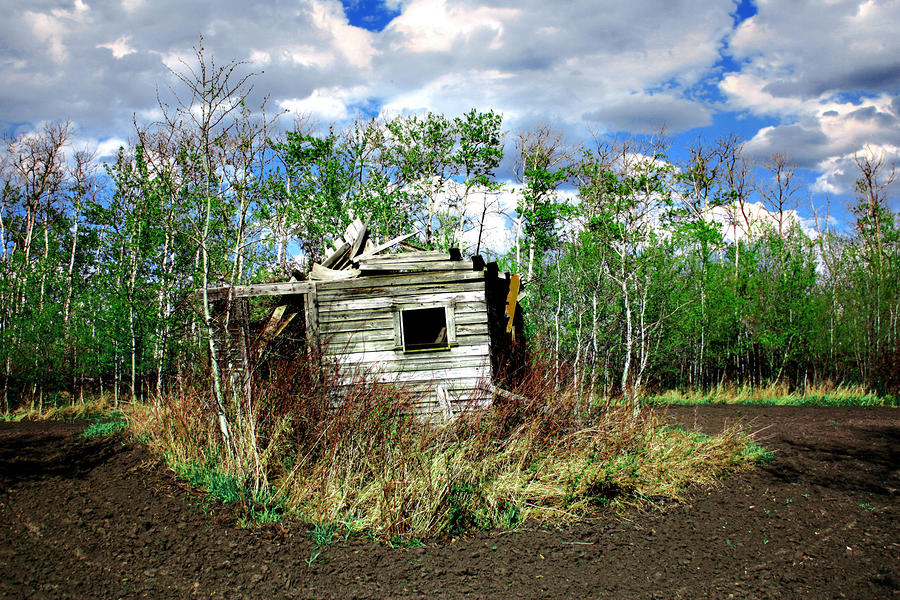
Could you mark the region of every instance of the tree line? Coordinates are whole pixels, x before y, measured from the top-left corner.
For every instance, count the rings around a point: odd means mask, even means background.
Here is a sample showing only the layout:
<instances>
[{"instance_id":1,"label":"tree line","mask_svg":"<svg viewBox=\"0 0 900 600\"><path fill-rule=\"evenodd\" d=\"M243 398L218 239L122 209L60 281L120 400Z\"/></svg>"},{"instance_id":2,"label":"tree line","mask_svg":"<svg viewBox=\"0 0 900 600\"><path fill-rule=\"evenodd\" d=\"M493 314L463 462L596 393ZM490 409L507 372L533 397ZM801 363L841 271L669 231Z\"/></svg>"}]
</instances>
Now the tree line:
<instances>
[{"instance_id":1,"label":"tree line","mask_svg":"<svg viewBox=\"0 0 900 600\"><path fill-rule=\"evenodd\" d=\"M377 240L418 231L413 243L423 248L461 247L465 253L491 254L484 236L484 222L504 209L497 196L505 186L497 177L505 152L511 152L517 181L504 192L515 195L515 207L505 213L513 243L491 257L524 276L527 325L534 347L549 349L559 374L590 394L636 397L649 388L704 388L723 383L761 385L780 381L796 387L827 381L860 383L896 395L900 355L900 223L887 202L893 171L876 155L861 155L851 228L835 232L822 214L814 235L804 232L790 210L799 201L794 164L779 154L762 166L747 160L735 136L694 145L681 162L673 160L663 136L598 140L589 145L573 146L547 126L508 134L498 113L473 110L457 117L430 114L358 120L344 129L314 127L300 119L284 133L283 116L250 104L253 79L239 62L218 65L200 47L193 62L184 64L156 123L135 125L131 141L109 163L72 148L73 127L66 123L47 124L36 132L6 140L0 152L0 342L4 407L89 391L143 398L204 374L213 348L209 307L194 293L209 286L285 279L325 256L353 218L363 219ZM764 204L773 218L760 219L757 202Z\"/></svg>"}]
</instances>

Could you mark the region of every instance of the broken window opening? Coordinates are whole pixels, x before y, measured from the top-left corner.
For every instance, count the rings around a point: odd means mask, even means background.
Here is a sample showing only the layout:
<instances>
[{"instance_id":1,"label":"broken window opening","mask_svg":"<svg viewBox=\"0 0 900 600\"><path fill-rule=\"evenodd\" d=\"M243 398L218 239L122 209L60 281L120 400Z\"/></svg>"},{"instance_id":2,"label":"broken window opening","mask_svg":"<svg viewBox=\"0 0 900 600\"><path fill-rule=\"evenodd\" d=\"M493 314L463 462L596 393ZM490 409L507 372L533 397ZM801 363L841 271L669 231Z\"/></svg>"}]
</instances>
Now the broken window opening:
<instances>
[{"instance_id":1,"label":"broken window opening","mask_svg":"<svg viewBox=\"0 0 900 600\"><path fill-rule=\"evenodd\" d=\"M447 307L440 306L428 308L406 309L400 311L402 332L403 350L407 352L434 350L448 350L450 346L450 335L448 329Z\"/></svg>"}]
</instances>

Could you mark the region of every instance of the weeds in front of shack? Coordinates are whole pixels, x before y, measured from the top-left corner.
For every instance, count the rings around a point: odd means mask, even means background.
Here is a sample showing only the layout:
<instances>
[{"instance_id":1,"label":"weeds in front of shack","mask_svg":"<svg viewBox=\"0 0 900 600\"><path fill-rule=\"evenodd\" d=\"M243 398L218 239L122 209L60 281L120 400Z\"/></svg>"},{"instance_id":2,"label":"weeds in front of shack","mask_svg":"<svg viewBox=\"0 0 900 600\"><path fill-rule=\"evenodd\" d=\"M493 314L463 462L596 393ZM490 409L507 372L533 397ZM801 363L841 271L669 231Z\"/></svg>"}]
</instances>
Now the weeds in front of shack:
<instances>
[{"instance_id":1,"label":"weeds in front of shack","mask_svg":"<svg viewBox=\"0 0 900 600\"><path fill-rule=\"evenodd\" d=\"M368 374L359 372L350 385L340 386L327 370L311 369L296 360L272 370L267 382L254 388L255 438L266 483L265 489L250 490L251 474L239 460L228 461L207 408L207 394L190 385L157 403L131 411L132 431L146 440L182 477L194 464L216 472L237 489L232 496L268 519L285 516L336 530L365 534L393 543L458 533L469 529L512 528L526 521L549 524L578 519L602 507L630 505L677 498L686 485L711 483L723 473L746 468L767 455L737 426L712 437L663 425L651 411L614 406L591 407L567 388L559 387L549 366L536 364L512 393L496 399L491 408L463 410L457 418L446 422L416 417L413 396L401 387L379 384ZM188 478L194 484L204 488L203 482Z\"/></svg>"}]
</instances>

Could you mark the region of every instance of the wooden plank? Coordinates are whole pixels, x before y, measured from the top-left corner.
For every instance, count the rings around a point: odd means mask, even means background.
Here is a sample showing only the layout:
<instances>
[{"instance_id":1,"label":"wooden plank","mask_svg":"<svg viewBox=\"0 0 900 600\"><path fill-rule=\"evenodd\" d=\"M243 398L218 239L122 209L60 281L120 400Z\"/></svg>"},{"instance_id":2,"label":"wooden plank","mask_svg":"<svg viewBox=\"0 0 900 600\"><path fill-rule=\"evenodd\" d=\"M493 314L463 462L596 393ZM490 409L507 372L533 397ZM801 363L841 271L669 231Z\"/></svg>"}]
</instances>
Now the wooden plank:
<instances>
[{"instance_id":1,"label":"wooden plank","mask_svg":"<svg viewBox=\"0 0 900 600\"><path fill-rule=\"evenodd\" d=\"M433 393L437 384L441 385L451 393L453 398L461 399L476 397L484 399L489 399L493 396L487 388L486 379L469 379L445 380L434 382L422 381L400 382L373 376L370 381L380 383L390 384L399 388L405 393L412 397L414 403L434 401ZM359 381L359 377L348 377L344 380L336 382L336 388L353 387L355 382Z\"/></svg>"},{"instance_id":2,"label":"wooden plank","mask_svg":"<svg viewBox=\"0 0 900 600\"><path fill-rule=\"evenodd\" d=\"M464 402L466 398L475 396L482 397L489 395L481 391L481 387L485 385L485 378L458 379L431 381L413 381L399 382L387 378L383 375L377 377L373 375L374 380L383 383L396 385L406 393L416 397L420 397L426 402L437 400L433 396L436 384L440 384L458 400ZM343 386L353 386L354 378L348 378Z\"/></svg>"},{"instance_id":3,"label":"wooden plank","mask_svg":"<svg viewBox=\"0 0 900 600\"><path fill-rule=\"evenodd\" d=\"M438 286L398 286L394 288L381 288L377 290L359 290L352 293L341 294L329 293L323 294L320 287L319 297L322 304L337 304L349 302L371 302L371 308L399 305L399 304L428 302L430 298L457 296L465 296L465 302L484 301L486 296L483 286L476 284L457 283Z\"/></svg>"},{"instance_id":4,"label":"wooden plank","mask_svg":"<svg viewBox=\"0 0 900 600\"><path fill-rule=\"evenodd\" d=\"M334 345L338 346L349 343L376 343L389 341L393 343L395 339L395 333L392 322L390 327L375 330L361 331L333 332L326 329L321 331L322 338L330 345Z\"/></svg>"},{"instance_id":5,"label":"wooden plank","mask_svg":"<svg viewBox=\"0 0 900 600\"><path fill-rule=\"evenodd\" d=\"M278 283L272 283L254 284L243 286L211 288L207 291L212 295L219 296L227 294L229 290L233 291L232 297L239 298L257 296L285 295L296 294L305 294L309 291L310 282L280 282Z\"/></svg>"},{"instance_id":6,"label":"wooden plank","mask_svg":"<svg viewBox=\"0 0 900 600\"><path fill-rule=\"evenodd\" d=\"M375 370L371 372L371 376L378 382L391 382L401 384L432 384L438 382L445 382L445 387L449 389L465 389L469 387L475 387L479 382L488 380L490 374L490 367L468 367L456 369L451 368L443 370L402 372L388 372Z\"/></svg>"},{"instance_id":7,"label":"wooden plank","mask_svg":"<svg viewBox=\"0 0 900 600\"><path fill-rule=\"evenodd\" d=\"M379 309L349 312L333 311L320 313L320 325L323 329L327 327L329 331L366 330L381 327L377 324L384 320L391 319L394 311L392 307L384 307ZM484 302L467 302L453 304L454 313L457 323L471 324L488 322L488 317ZM370 321L374 324L369 326Z\"/></svg>"},{"instance_id":8,"label":"wooden plank","mask_svg":"<svg viewBox=\"0 0 900 600\"><path fill-rule=\"evenodd\" d=\"M393 316L395 307L430 307L444 305L442 302L413 305L405 303L390 304L379 308L370 308L357 311L325 310L329 307L320 306L319 316L320 324L325 323L324 327L329 328L336 323L348 323L346 330L353 330L357 322L368 320L381 320ZM487 312L485 302L457 302L452 304L455 316L463 316L467 320L478 322L477 319L484 319Z\"/></svg>"},{"instance_id":9,"label":"wooden plank","mask_svg":"<svg viewBox=\"0 0 900 600\"><path fill-rule=\"evenodd\" d=\"M370 298L413 296L435 293L462 292L484 292L484 283L479 281L461 281L457 282L388 286L335 291L330 290L324 291L320 288L319 296L323 303L330 300L341 301Z\"/></svg>"},{"instance_id":10,"label":"wooden plank","mask_svg":"<svg viewBox=\"0 0 900 600\"><path fill-rule=\"evenodd\" d=\"M489 367L490 356L474 356L472 357L458 357L452 360L437 361L431 364L423 363L407 364L406 362L384 363L352 363L352 368L359 368L370 369L374 371L393 372L429 372L435 370L445 370L451 368L476 368Z\"/></svg>"},{"instance_id":11,"label":"wooden plank","mask_svg":"<svg viewBox=\"0 0 900 600\"><path fill-rule=\"evenodd\" d=\"M469 311L461 311L459 305L453 307L457 326L458 325L488 325L488 316L486 312L478 311L473 312Z\"/></svg>"},{"instance_id":12,"label":"wooden plank","mask_svg":"<svg viewBox=\"0 0 900 600\"><path fill-rule=\"evenodd\" d=\"M405 308L413 308L426 307L448 302L463 303L478 303L482 305L481 310L487 310L484 290L477 291L436 293L409 296L387 297L353 299L341 301L334 301L320 300L320 308L322 312L333 312L356 311L383 309L401 305Z\"/></svg>"},{"instance_id":13,"label":"wooden plank","mask_svg":"<svg viewBox=\"0 0 900 600\"><path fill-rule=\"evenodd\" d=\"M360 362L378 363L391 362L399 359L402 360L407 354L401 351L388 350L386 351L363 351L344 353L332 356L341 359L342 364L350 364ZM451 356L478 356L489 355L489 346L487 341L480 342L482 343L469 345L460 345L449 350L437 351L427 354L431 356L440 353L446 353ZM422 357L425 358L425 353L421 353Z\"/></svg>"},{"instance_id":14,"label":"wooden plank","mask_svg":"<svg viewBox=\"0 0 900 600\"><path fill-rule=\"evenodd\" d=\"M370 251L365 252L358 257L360 259L364 259L374 255L418 234L418 230L412 233L399 236L377 246Z\"/></svg>"},{"instance_id":15,"label":"wooden plank","mask_svg":"<svg viewBox=\"0 0 900 600\"><path fill-rule=\"evenodd\" d=\"M380 367L376 365L361 364L345 365L343 373L363 372L386 376L384 380L401 381L418 381L425 382L433 380L464 379L476 379L489 377L490 365L483 362L481 364L445 365L441 368L423 369L416 370L410 369Z\"/></svg>"},{"instance_id":16,"label":"wooden plank","mask_svg":"<svg viewBox=\"0 0 900 600\"><path fill-rule=\"evenodd\" d=\"M357 217L346 229L343 235L344 241L349 245L353 245L360 235L365 229L364 223Z\"/></svg>"},{"instance_id":17,"label":"wooden plank","mask_svg":"<svg viewBox=\"0 0 900 600\"><path fill-rule=\"evenodd\" d=\"M392 328L363 332L320 332L320 336L324 344L336 354L361 351L383 351L390 350L403 351L397 344L396 332ZM489 338L487 326L468 326L462 331L457 329L455 342L451 341L450 350L461 345L471 345ZM434 353L448 352L446 348L420 352L430 355ZM407 356L414 354L413 352L406 352Z\"/></svg>"},{"instance_id":18,"label":"wooden plank","mask_svg":"<svg viewBox=\"0 0 900 600\"><path fill-rule=\"evenodd\" d=\"M395 318L399 313L391 308L383 308L379 310L366 310L350 313L338 311L330 312L319 311L319 329L323 336L343 333L376 331L393 328L395 324ZM457 303L453 305L453 318L457 325L465 325L467 331L488 327L486 310L483 303Z\"/></svg>"},{"instance_id":19,"label":"wooden plank","mask_svg":"<svg viewBox=\"0 0 900 600\"><path fill-rule=\"evenodd\" d=\"M354 283L358 280L337 281L329 282L320 287L320 295L324 298L332 297L337 298L368 297L376 297L381 295L427 293L435 289L446 291L450 289L477 290L486 288L483 280L464 277L442 277L437 280L429 281L427 276L420 279L418 272L415 279L398 279L392 282L387 278L379 276L374 284L367 286L337 287L336 284ZM435 272L434 275L446 275L451 273L443 272ZM363 276L358 281L365 281L370 278Z\"/></svg>"},{"instance_id":20,"label":"wooden plank","mask_svg":"<svg viewBox=\"0 0 900 600\"><path fill-rule=\"evenodd\" d=\"M403 371L383 374L393 377L393 381L402 382L430 382L460 380L476 380L487 379L490 375L490 365L474 367L453 367L445 369L437 369L426 371ZM452 389L452 383L448 388Z\"/></svg>"},{"instance_id":21,"label":"wooden plank","mask_svg":"<svg viewBox=\"0 0 900 600\"><path fill-rule=\"evenodd\" d=\"M395 337L385 340L374 340L358 338L337 340L332 336L320 334L322 343L327 346L326 353L339 357L349 354L364 352L384 352L389 351L396 352L398 361L402 358L415 352L406 352L396 346ZM459 347L486 344L489 340L486 330L484 335L469 335L457 336L456 344L447 349L428 350L419 352L430 354L434 353L449 352Z\"/></svg>"},{"instance_id":22,"label":"wooden plank","mask_svg":"<svg viewBox=\"0 0 900 600\"><path fill-rule=\"evenodd\" d=\"M369 237L369 232L366 224L361 224L359 230L350 250L349 255L351 259L361 253L362 250L368 241Z\"/></svg>"},{"instance_id":23,"label":"wooden plank","mask_svg":"<svg viewBox=\"0 0 900 600\"><path fill-rule=\"evenodd\" d=\"M394 322L381 320L377 322L380 327L363 330L352 330L336 331L332 328L320 323L320 333L323 339L327 339L329 343L341 344L350 341L360 342L365 341L370 342L395 340ZM457 322L455 327L456 337L474 335L488 335L488 323L462 324Z\"/></svg>"},{"instance_id":24,"label":"wooden plank","mask_svg":"<svg viewBox=\"0 0 900 600\"><path fill-rule=\"evenodd\" d=\"M364 273L392 272L453 271L473 271L471 263L463 261L433 261L423 262L401 261L392 261L390 262L360 262L359 266L359 270Z\"/></svg>"},{"instance_id":25,"label":"wooden plank","mask_svg":"<svg viewBox=\"0 0 900 600\"><path fill-rule=\"evenodd\" d=\"M370 257L364 257L368 260L391 260L398 257L409 257L413 259L434 260L432 259L443 260L450 260L451 255L447 252L436 250L411 250L401 251L394 253L385 253Z\"/></svg>"},{"instance_id":26,"label":"wooden plank","mask_svg":"<svg viewBox=\"0 0 900 600\"><path fill-rule=\"evenodd\" d=\"M469 265L469 261L452 261L451 257L448 253L438 252L401 252L401 253L381 255L360 259L360 262L377 265L388 265L396 262L422 264L426 267L429 263L438 262L455 262Z\"/></svg>"},{"instance_id":27,"label":"wooden plank","mask_svg":"<svg viewBox=\"0 0 900 600\"><path fill-rule=\"evenodd\" d=\"M322 262L322 266L329 268L333 267L344 258L344 257L350 250L352 246L348 243L342 243L336 250L336 251L329 256Z\"/></svg>"},{"instance_id":28,"label":"wooden plank","mask_svg":"<svg viewBox=\"0 0 900 600\"><path fill-rule=\"evenodd\" d=\"M432 364L430 369L426 368L429 364L416 364L410 365L404 362L386 363L353 363L347 367L354 368L368 369L374 372L383 372L387 373L402 372L427 372L435 369L442 370L450 368L475 368L490 367L490 360L488 356L470 357L456 358L452 360L447 360L437 361Z\"/></svg>"},{"instance_id":29,"label":"wooden plank","mask_svg":"<svg viewBox=\"0 0 900 600\"><path fill-rule=\"evenodd\" d=\"M371 275L351 280L328 282L320 287L319 291L324 293L364 288L387 287L422 284L433 284L463 281L484 281L484 273L472 271L453 271L447 272L403 273L399 274Z\"/></svg>"},{"instance_id":30,"label":"wooden plank","mask_svg":"<svg viewBox=\"0 0 900 600\"><path fill-rule=\"evenodd\" d=\"M359 277L360 271L355 269L333 270L317 263L314 263L310 275L311 280L326 281L345 280Z\"/></svg>"},{"instance_id":31,"label":"wooden plank","mask_svg":"<svg viewBox=\"0 0 900 600\"><path fill-rule=\"evenodd\" d=\"M287 307L286 305L278 305L273 311L267 323L260 334L260 338L264 339L270 336L275 330L283 317Z\"/></svg>"},{"instance_id":32,"label":"wooden plank","mask_svg":"<svg viewBox=\"0 0 900 600\"><path fill-rule=\"evenodd\" d=\"M296 316L297 314L296 312L292 312L287 315L282 321L280 325L277 329L272 336L273 339L281 334L288 326Z\"/></svg>"},{"instance_id":33,"label":"wooden plank","mask_svg":"<svg viewBox=\"0 0 900 600\"><path fill-rule=\"evenodd\" d=\"M507 322L506 331L508 333L512 332L517 302L518 300L520 284L520 276L517 274L512 274L510 278L509 291L506 302L506 308L505 313L508 318Z\"/></svg>"},{"instance_id":34,"label":"wooden plank","mask_svg":"<svg viewBox=\"0 0 900 600\"><path fill-rule=\"evenodd\" d=\"M330 335L342 333L354 333L363 334L383 330L388 330L393 331L393 319L392 312L385 311L383 315L357 320L340 319L326 320L325 316L331 318L337 316L337 313L327 313L323 314L320 323L320 330L323 335Z\"/></svg>"},{"instance_id":35,"label":"wooden plank","mask_svg":"<svg viewBox=\"0 0 900 600\"><path fill-rule=\"evenodd\" d=\"M360 381L360 377L366 377L369 381L392 384L398 386L405 392L416 395L434 390L436 382L440 384L455 395L478 393L485 396L491 395L489 388L490 382L485 378L466 378L432 381L411 381L401 382L390 379L390 374L367 373L363 374L357 374L346 371L343 379L336 382L338 387L352 386Z\"/></svg>"}]
</instances>

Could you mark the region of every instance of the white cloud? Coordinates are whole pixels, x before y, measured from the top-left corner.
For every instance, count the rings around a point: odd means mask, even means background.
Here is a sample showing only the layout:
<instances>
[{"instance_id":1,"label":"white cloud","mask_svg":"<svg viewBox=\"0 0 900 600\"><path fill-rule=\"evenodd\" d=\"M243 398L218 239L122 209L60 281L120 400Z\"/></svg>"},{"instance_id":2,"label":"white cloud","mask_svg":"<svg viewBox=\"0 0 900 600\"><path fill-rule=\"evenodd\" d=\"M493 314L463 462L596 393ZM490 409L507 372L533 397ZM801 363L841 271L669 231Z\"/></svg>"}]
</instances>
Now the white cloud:
<instances>
[{"instance_id":1,"label":"white cloud","mask_svg":"<svg viewBox=\"0 0 900 600\"><path fill-rule=\"evenodd\" d=\"M900 146L900 105L896 93L900 88L900 39L895 30L900 20L900 3L842 0L825 3L812 0L794 2L788 11L782 4L766 1L758 2L758 14L742 23L729 39L729 51L740 63L740 71L726 75L719 84L731 107L765 117L774 117L777 123L761 128L744 147L751 156L760 157L777 152L786 153L802 167L817 170L820 175L812 191L845 194L852 188L852 155L867 144L887 148Z\"/></svg>"},{"instance_id":2,"label":"white cloud","mask_svg":"<svg viewBox=\"0 0 900 600\"><path fill-rule=\"evenodd\" d=\"M46 44L48 53L57 64L65 63L68 59L69 53L62 40L65 34L65 28L58 18L54 16L30 11L25 12L25 21L29 26L35 38Z\"/></svg>"},{"instance_id":3,"label":"white cloud","mask_svg":"<svg viewBox=\"0 0 900 600\"><path fill-rule=\"evenodd\" d=\"M447 0L415 0L405 6L402 14L393 20L388 28L399 35L390 47L392 51L406 50L412 52L450 52L458 38L469 36L480 30L485 31L489 37L488 48L496 50L502 47L501 39L504 31L504 22L516 18L520 11L512 8L493 8L486 6L475 7L458 4L448 6Z\"/></svg>"},{"instance_id":4,"label":"white cloud","mask_svg":"<svg viewBox=\"0 0 900 600\"><path fill-rule=\"evenodd\" d=\"M98 158L110 157L115 156L120 147L128 147L127 139L119 138L107 138L109 139L95 142L95 151Z\"/></svg>"},{"instance_id":5,"label":"white cloud","mask_svg":"<svg viewBox=\"0 0 900 600\"><path fill-rule=\"evenodd\" d=\"M256 65L260 65L263 66L271 62L271 56L269 52L265 51L255 50L251 50L249 60Z\"/></svg>"},{"instance_id":6,"label":"white cloud","mask_svg":"<svg viewBox=\"0 0 900 600\"><path fill-rule=\"evenodd\" d=\"M331 44L348 63L354 67L361 68L369 65L375 52L372 42L372 34L364 29L349 25L340 4L336 2L328 2L316 0L311 0L308 12L315 27L331 36Z\"/></svg>"},{"instance_id":7,"label":"white cloud","mask_svg":"<svg viewBox=\"0 0 900 600\"><path fill-rule=\"evenodd\" d=\"M780 213L769 211L762 203L756 202L746 203L742 206L736 204L724 206L712 207L706 210L705 218L709 221L720 225L722 234L726 241L733 243L737 240L744 240L761 235L767 230L778 230L780 221L783 232L797 225L807 236L815 237L817 233L812 223L806 219L801 219L797 212L793 210L787 210Z\"/></svg>"},{"instance_id":8,"label":"white cloud","mask_svg":"<svg viewBox=\"0 0 900 600\"><path fill-rule=\"evenodd\" d=\"M115 137L101 140L93 137L85 137L79 135L72 139L67 148L70 154L74 151L85 151L92 154L99 160L114 158L120 147L128 148L128 143L126 139L119 137Z\"/></svg>"},{"instance_id":9,"label":"white cloud","mask_svg":"<svg viewBox=\"0 0 900 600\"><path fill-rule=\"evenodd\" d=\"M105 48L110 50L114 58L120 59L137 51L129 45L129 41L132 36L124 35L118 38L113 42L96 45L97 48Z\"/></svg>"},{"instance_id":10,"label":"white cloud","mask_svg":"<svg viewBox=\"0 0 900 600\"><path fill-rule=\"evenodd\" d=\"M166 68L182 69L179 58L190 62L201 31L207 53L223 66L233 59L253 62L240 72L266 71L255 80L254 106L268 93L272 105L310 114L324 122L356 118L358 107L388 115L431 110L453 117L473 108L503 112L506 131L545 121L575 138L586 139L586 130L644 132L664 123L674 132L716 124L716 112L737 111L754 115L763 123L749 134L748 152L756 156L782 151L820 176L816 190L847 190L847 158L867 144L900 148L900 37L894 32L900 19L899 3L856 0L799 0L791 5L757 0L757 15L734 27L735 0L674 0L649 7L643 3L549 2L531 0L387 0L380 6L399 13L380 33L352 26L339 0L292 0L288 5L222 0L214 4L168 0L122 0L90 3L86 0L44 0L11 5L0 25L0 82L0 121L10 126L68 117L97 139L122 138L130 133L132 114L145 122L159 117L156 92L176 83ZM723 53L733 58L738 70L721 75ZM709 86L717 85L726 102L709 100Z\"/></svg>"},{"instance_id":11,"label":"white cloud","mask_svg":"<svg viewBox=\"0 0 900 600\"><path fill-rule=\"evenodd\" d=\"M819 165L818 169L821 174L816 180L812 187L814 191L827 194L851 194L855 192L855 184L860 175L860 170L856 160L868 156L873 162L882 161L882 169L880 175L880 181L886 183L892 169L900 165L900 146L888 144L884 145L874 144L859 148L851 152L827 158ZM900 198L897 194L900 190L900 182L896 181L886 190L893 209L900 209Z\"/></svg>"},{"instance_id":12,"label":"white cloud","mask_svg":"<svg viewBox=\"0 0 900 600\"><path fill-rule=\"evenodd\" d=\"M789 9L780 3L765 1L757 2L758 13L740 25L729 40L729 51L737 59L743 61L742 72L751 74L766 82L766 88L773 96L805 98L820 97L847 90L874 92L900 84L900 38L895 34L900 18L900 6L895 2L865 2L858 0L838 0L826 3L816 0L799 0L792 3Z\"/></svg>"},{"instance_id":13,"label":"white cloud","mask_svg":"<svg viewBox=\"0 0 900 600\"><path fill-rule=\"evenodd\" d=\"M280 107L299 116L309 116L325 122L337 122L344 121L354 116L350 108L353 103L365 97L365 87L346 89L338 87L314 89L310 95L304 98L290 98L277 101Z\"/></svg>"},{"instance_id":14,"label":"white cloud","mask_svg":"<svg viewBox=\"0 0 900 600\"><path fill-rule=\"evenodd\" d=\"M133 13L140 9L140 8L144 6L146 0L122 0L120 4L123 10L127 13Z\"/></svg>"},{"instance_id":15,"label":"white cloud","mask_svg":"<svg viewBox=\"0 0 900 600\"><path fill-rule=\"evenodd\" d=\"M322 98L338 98L346 105L386 106L386 111L434 110L455 116L473 107L503 111L511 129L523 121L559 121L565 126L583 126L582 115L618 106L615 122L627 122L641 128L660 120L649 101L628 106L631 98L652 98L665 113L664 120L689 125L707 123L709 111L686 99L687 90L717 62L722 42L731 25L732 0L681 0L649 12L633 3L602 7L584 0L558 5L526 0L513 6L479 0L411 0L391 5L400 14L380 33L352 26L338 0L296 0L292 10L263 3L249 5L229 0L212 5L171 1L123 0L114 4L47 0L49 9L13 10L0 29L6 47L0 51L0 75L13 89L4 97L0 120L20 122L68 116L87 127L103 129L110 136L136 112L151 110L156 100L155 90L172 82L166 68L181 69L179 59L190 60L198 32L205 32L204 47L222 65L233 59L247 59L265 70L265 78L255 81L260 94L268 92L274 104L295 105L306 98L320 114L353 116L351 110L322 107Z\"/></svg>"},{"instance_id":16,"label":"white cloud","mask_svg":"<svg viewBox=\"0 0 900 600\"><path fill-rule=\"evenodd\" d=\"M292 45L290 46L284 46L281 50L281 54L283 58L297 65L309 67L326 67L334 64L334 57L332 53L323 51L310 45ZM257 51L252 54L257 55L261 53Z\"/></svg>"}]
</instances>

